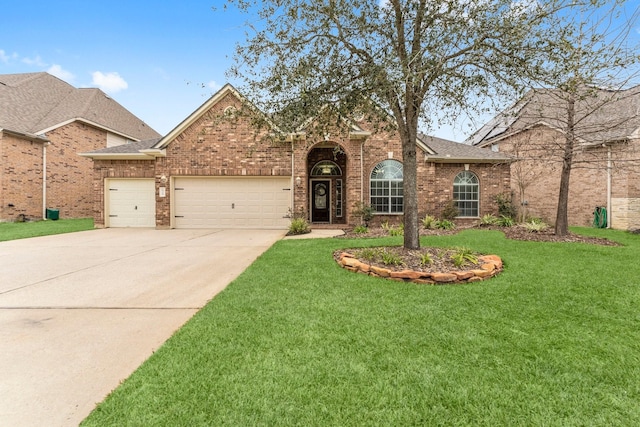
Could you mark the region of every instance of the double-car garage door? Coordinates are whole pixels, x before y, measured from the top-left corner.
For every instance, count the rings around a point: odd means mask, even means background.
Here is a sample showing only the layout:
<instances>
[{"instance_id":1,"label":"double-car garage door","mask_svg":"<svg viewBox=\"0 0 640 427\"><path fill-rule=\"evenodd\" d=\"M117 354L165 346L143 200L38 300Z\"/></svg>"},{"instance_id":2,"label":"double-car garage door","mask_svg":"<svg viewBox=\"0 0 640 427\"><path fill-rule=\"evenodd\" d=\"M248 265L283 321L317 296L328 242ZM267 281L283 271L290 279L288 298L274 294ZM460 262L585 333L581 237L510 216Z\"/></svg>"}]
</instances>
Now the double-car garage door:
<instances>
[{"instance_id":1,"label":"double-car garage door","mask_svg":"<svg viewBox=\"0 0 640 427\"><path fill-rule=\"evenodd\" d=\"M175 177L172 182L172 226L176 228L257 228L286 229L289 225L289 217L291 202L291 177L243 177L239 178L205 177ZM107 203L107 210L109 218L107 226L114 227L155 227L155 180L133 179L111 179L108 185L109 193Z\"/></svg>"},{"instance_id":2,"label":"double-car garage door","mask_svg":"<svg viewBox=\"0 0 640 427\"><path fill-rule=\"evenodd\" d=\"M291 181L289 177L223 178L192 178L180 177L174 179L173 203L174 227L179 228L269 228L278 229L287 228L289 223L287 216L291 202Z\"/></svg>"}]
</instances>

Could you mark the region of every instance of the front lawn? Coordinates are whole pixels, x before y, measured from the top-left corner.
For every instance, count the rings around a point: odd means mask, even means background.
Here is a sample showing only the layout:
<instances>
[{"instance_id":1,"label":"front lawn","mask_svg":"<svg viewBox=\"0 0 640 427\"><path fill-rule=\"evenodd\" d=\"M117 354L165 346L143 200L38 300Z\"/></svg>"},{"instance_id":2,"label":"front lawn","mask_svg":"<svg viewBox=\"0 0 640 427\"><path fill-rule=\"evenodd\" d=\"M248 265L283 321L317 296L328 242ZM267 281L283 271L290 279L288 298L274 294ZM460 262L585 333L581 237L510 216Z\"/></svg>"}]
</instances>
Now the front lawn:
<instances>
[{"instance_id":1,"label":"front lawn","mask_svg":"<svg viewBox=\"0 0 640 427\"><path fill-rule=\"evenodd\" d=\"M640 425L640 236L615 231L583 229L578 231L619 240L625 246L609 247L572 243L545 243L506 240L501 232L475 229L454 235L423 238L423 246L464 247L501 256L506 266L502 274L484 283L453 286L433 286L398 283L341 270L331 256L339 248L401 244L401 238L292 240L279 241L183 327L85 420L83 426L158 425L162 426L275 425L281 426L532 425L560 426L585 425Z\"/></svg>"},{"instance_id":2,"label":"front lawn","mask_svg":"<svg viewBox=\"0 0 640 427\"><path fill-rule=\"evenodd\" d=\"M74 232L94 229L93 218L83 218L81 219L74 219L46 220L30 222L6 222L0 223L0 241L5 241L33 237Z\"/></svg>"}]
</instances>

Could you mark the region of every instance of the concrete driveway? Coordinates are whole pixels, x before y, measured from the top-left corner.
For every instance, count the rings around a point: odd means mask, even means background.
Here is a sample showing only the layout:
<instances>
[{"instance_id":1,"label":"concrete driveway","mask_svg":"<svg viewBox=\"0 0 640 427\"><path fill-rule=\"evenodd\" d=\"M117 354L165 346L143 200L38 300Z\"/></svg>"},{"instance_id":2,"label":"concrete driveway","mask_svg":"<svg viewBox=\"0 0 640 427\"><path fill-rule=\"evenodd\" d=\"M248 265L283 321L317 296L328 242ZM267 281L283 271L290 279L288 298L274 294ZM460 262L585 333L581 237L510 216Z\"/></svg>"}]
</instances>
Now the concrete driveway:
<instances>
[{"instance_id":1,"label":"concrete driveway","mask_svg":"<svg viewBox=\"0 0 640 427\"><path fill-rule=\"evenodd\" d=\"M31 426L76 426L101 401L204 305L276 241L284 236L285 231L263 230L190 230L105 229L69 234L0 242L0 397L0 425Z\"/></svg>"}]
</instances>

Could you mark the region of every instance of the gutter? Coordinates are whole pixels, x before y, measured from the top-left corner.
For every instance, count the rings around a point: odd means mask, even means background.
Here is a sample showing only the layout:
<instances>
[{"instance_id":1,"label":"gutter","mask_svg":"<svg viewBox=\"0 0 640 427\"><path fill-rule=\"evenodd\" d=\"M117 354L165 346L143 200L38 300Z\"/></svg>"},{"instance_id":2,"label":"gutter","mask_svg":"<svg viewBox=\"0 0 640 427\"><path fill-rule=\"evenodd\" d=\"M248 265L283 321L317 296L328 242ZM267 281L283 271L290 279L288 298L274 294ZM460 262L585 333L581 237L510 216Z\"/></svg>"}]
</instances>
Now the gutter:
<instances>
[{"instance_id":1,"label":"gutter","mask_svg":"<svg viewBox=\"0 0 640 427\"><path fill-rule=\"evenodd\" d=\"M96 160L153 160L159 157L166 157L166 149L144 149L131 153L94 153L90 152L86 153L78 153L79 156L90 158Z\"/></svg>"}]
</instances>

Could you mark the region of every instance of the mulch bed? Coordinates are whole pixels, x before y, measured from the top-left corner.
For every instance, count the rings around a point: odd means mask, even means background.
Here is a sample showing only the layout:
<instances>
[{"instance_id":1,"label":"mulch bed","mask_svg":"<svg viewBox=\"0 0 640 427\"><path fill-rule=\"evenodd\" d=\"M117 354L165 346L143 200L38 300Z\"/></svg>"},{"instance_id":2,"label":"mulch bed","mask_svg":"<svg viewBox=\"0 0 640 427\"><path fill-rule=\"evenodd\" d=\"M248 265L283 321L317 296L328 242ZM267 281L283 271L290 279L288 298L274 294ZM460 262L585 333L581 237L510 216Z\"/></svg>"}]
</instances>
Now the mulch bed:
<instances>
[{"instance_id":1,"label":"mulch bed","mask_svg":"<svg viewBox=\"0 0 640 427\"><path fill-rule=\"evenodd\" d=\"M602 238L583 236L571 233L565 236L556 236L552 227L540 232L531 232L524 228L516 225L511 227L483 226L476 226L468 228L475 228L497 230L503 232L508 239L526 241L551 242L582 243L606 246L621 246L616 242ZM364 234L360 234L354 233L352 229L345 230L345 234L336 238L365 238L384 237L389 235L388 232L381 228L370 228L368 233ZM457 233L467 228L457 228L453 230L434 230L420 229L420 236L427 236L450 235Z\"/></svg>"},{"instance_id":2,"label":"mulch bed","mask_svg":"<svg viewBox=\"0 0 640 427\"><path fill-rule=\"evenodd\" d=\"M403 264L397 266L382 264L381 262L362 260L360 261L395 271L400 271L408 269L415 271L436 272L448 273L454 271L459 271L474 267L470 264L463 267L455 266L451 256L453 252L437 248L431 248L427 247L416 250L409 250L399 246L391 246L380 249L396 255L403 260ZM525 241L582 243L607 246L620 246L617 242L601 238L583 236L571 233L565 236L556 236L552 228L537 232L531 232L520 226L505 227L489 226L477 226L468 228L478 228L502 231L508 239ZM381 228L370 228L368 233L362 234L355 233L351 230L345 230L345 234L335 238L367 238L384 237L389 235L388 231ZM466 228L458 228L453 230L433 230L421 229L420 236L453 235ZM424 253L430 254L432 262L425 266L422 262ZM334 257L337 261L342 250L334 252ZM357 248L351 251L358 251Z\"/></svg>"}]
</instances>

